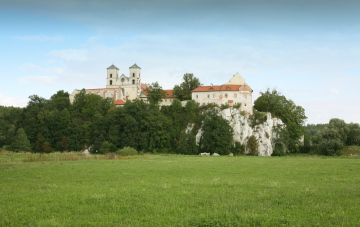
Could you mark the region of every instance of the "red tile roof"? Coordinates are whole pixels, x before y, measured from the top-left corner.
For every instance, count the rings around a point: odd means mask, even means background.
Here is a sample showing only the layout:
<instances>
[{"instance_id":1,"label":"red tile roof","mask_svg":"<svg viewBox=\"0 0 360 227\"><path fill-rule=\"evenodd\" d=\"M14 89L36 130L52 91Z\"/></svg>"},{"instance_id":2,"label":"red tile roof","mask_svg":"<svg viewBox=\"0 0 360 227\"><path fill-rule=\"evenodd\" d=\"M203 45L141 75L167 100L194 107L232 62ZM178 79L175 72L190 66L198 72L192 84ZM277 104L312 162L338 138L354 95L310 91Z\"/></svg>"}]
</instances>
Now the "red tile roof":
<instances>
[{"instance_id":1,"label":"red tile roof","mask_svg":"<svg viewBox=\"0 0 360 227\"><path fill-rule=\"evenodd\" d=\"M145 84L141 83L141 89L144 90L149 87Z\"/></svg>"},{"instance_id":2,"label":"red tile roof","mask_svg":"<svg viewBox=\"0 0 360 227\"><path fill-rule=\"evenodd\" d=\"M175 96L173 94L173 90L164 90L166 93L166 97L169 98L175 98Z\"/></svg>"},{"instance_id":3,"label":"red tile roof","mask_svg":"<svg viewBox=\"0 0 360 227\"><path fill-rule=\"evenodd\" d=\"M220 91L239 91L240 87L242 87L242 85L217 85L213 86L201 86L191 91L194 92L203 92Z\"/></svg>"},{"instance_id":4,"label":"red tile roof","mask_svg":"<svg viewBox=\"0 0 360 227\"><path fill-rule=\"evenodd\" d=\"M114 100L114 105L123 105L126 103L122 100L116 100L115 102Z\"/></svg>"},{"instance_id":5,"label":"red tile roof","mask_svg":"<svg viewBox=\"0 0 360 227\"><path fill-rule=\"evenodd\" d=\"M233 103L233 100L228 100L228 103Z\"/></svg>"}]
</instances>

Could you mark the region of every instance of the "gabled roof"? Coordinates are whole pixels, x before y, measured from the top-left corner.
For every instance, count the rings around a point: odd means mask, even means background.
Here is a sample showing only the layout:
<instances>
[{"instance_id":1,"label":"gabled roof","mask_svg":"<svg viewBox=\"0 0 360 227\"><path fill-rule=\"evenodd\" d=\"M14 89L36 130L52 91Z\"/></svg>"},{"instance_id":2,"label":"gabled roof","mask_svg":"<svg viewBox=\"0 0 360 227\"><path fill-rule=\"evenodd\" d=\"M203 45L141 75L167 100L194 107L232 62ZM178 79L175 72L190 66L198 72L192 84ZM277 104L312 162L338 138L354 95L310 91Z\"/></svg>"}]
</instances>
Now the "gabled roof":
<instances>
[{"instance_id":1,"label":"gabled roof","mask_svg":"<svg viewBox=\"0 0 360 227\"><path fill-rule=\"evenodd\" d=\"M141 84L141 89L144 90L147 88L149 87L145 84L143 83L141 83Z\"/></svg>"},{"instance_id":2,"label":"gabled roof","mask_svg":"<svg viewBox=\"0 0 360 227\"><path fill-rule=\"evenodd\" d=\"M217 85L213 86L201 86L191 91L194 92L205 92L222 91L239 91L240 87L242 87L242 85Z\"/></svg>"},{"instance_id":3,"label":"gabled roof","mask_svg":"<svg viewBox=\"0 0 360 227\"><path fill-rule=\"evenodd\" d=\"M119 70L119 68L118 68L113 64L106 69L115 69Z\"/></svg>"},{"instance_id":4,"label":"gabled roof","mask_svg":"<svg viewBox=\"0 0 360 227\"><path fill-rule=\"evenodd\" d=\"M164 90L166 93L166 98L175 98L175 96L173 94L173 90Z\"/></svg>"},{"instance_id":5,"label":"gabled roof","mask_svg":"<svg viewBox=\"0 0 360 227\"><path fill-rule=\"evenodd\" d=\"M141 69L136 63L130 67L128 68L140 68Z\"/></svg>"},{"instance_id":6,"label":"gabled roof","mask_svg":"<svg viewBox=\"0 0 360 227\"><path fill-rule=\"evenodd\" d=\"M122 100L116 100L115 102L114 100L114 105L125 105L125 102Z\"/></svg>"}]
</instances>

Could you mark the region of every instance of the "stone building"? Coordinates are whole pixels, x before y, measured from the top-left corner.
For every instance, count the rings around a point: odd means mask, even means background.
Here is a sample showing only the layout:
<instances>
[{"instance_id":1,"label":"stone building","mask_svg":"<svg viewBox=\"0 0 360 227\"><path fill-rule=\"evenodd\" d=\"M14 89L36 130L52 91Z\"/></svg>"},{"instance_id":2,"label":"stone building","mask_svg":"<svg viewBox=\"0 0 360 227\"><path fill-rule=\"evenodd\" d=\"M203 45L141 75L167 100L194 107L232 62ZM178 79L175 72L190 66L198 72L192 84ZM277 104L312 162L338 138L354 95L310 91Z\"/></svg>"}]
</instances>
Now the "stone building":
<instances>
[{"instance_id":1,"label":"stone building","mask_svg":"<svg viewBox=\"0 0 360 227\"><path fill-rule=\"evenodd\" d=\"M148 85L141 83L141 68L136 63L129 68L129 76L125 76L124 74L119 75L119 69L114 65L109 66L107 69L106 82L106 88L89 89L85 89L86 93L99 95L104 98L112 98L116 106L123 106L127 100L141 99L147 102L148 96L145 90ZM248 113L252 113L252 90L249 85L247 85L244 79L238 73L232 77L229 82L222 85L200 86L192 91L192 99L199 103L201 105L210 103L214 103L219 105L224 104L229 104L230 106L241 103L241 110L242 110ZM163 106L171 105L175 97L173 94L173 90L164 90L166 93L166 97L161 101L160 105ZM70 94L70 102L73 103L75 95L77 94L82 90L76 89Z\"/></svg>"},{"instance_id":2,"label":"stone building","mask_svg":"<svg viewBox=\"0 0 360 227\"><path fill-rule=\"evenodd\" d=\"M235 104L241 104L240 110L252 114L252 94L253 90L246 83L244 78L238 73L231 78L229 82L222 85L201 86L197 88L192 91L192 99L199 103L201 105L212 103L216 104L220 106L223 104L229 104L229 106L233 106Z\"/></svg>"},{"instance_id":3,"label":"stone building","mask_svg":"<svg viewBox=\"0 0 360 227\"><path fill-rule=\"evenodd\" d=\"M89 89L85 89L86 93L91 94L95 94L100 96L104 98L113 98L115 106L120 106L124 105L127 100L141 99L147 102L147 94L144 90L148 87L146 84L141 83L141 69L136 63L129 68L129 75L128 77L123 74L119 75L119 69L114 65L109 66L107 69L106 84L106 88ZM173 90L165 90L167 94L160 104L161 105L171 105L173 99L176 97L172 94ZM76 94L77 94L82 90L76 89L70 94L70 102L73 103Z\"/></svg>"}]
</instances>

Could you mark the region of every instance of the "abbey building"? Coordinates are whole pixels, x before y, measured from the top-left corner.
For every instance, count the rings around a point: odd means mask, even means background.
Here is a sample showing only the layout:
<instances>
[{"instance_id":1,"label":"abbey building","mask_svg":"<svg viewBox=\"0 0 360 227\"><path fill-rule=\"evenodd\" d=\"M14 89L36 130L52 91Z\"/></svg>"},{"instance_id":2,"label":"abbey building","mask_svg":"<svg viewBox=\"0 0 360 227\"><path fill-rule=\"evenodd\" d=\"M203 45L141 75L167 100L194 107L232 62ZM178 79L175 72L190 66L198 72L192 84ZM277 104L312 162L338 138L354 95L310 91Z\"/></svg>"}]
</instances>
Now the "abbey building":
<instances>
[{"instance_id":1,"label":"abbey building","mask_svg":"<svg viewBox=\"0 0 360 227\"><path fill-rule=\"evenodd\" d=\"M145 91L148 85L141 83L141 68L136 63L129 68L129 76L125 76L124 74L119 75L119 69L114 64L107 68L106 84L106 88L89 89L85 89L86 93L99 95L104 98L112 98L116 106L123 106L127 100L141 99L147 102L148 95ZM199 103L201 105L211 103L219 105L226 104L230 106L237 105L241 105L240 110L244 111L248 113L252 113L252 90L249 85L247 85L244 78L238 73L232 77L229 82L222 85L200 86L192 91L192 99ZM167 94L159 105L170 105L175 97L173 94L173 90L164 90ZM75 89L70 95L70 102L72 103L76 94L82 90Z\"/></svg>"}]
</instances>

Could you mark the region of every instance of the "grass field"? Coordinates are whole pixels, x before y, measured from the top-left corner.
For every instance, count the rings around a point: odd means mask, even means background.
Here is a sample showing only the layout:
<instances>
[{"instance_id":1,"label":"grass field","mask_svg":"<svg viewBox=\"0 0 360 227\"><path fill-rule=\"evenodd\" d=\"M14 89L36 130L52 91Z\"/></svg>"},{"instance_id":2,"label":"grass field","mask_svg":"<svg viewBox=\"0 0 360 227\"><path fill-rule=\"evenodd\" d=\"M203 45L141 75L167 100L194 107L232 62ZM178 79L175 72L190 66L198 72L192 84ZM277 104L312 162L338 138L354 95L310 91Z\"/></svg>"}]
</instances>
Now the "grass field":
<instances>
[{"instance_id":1,"label":"grass field","mask_svg":"<svg viewBox=\"0 0 360 227\"><path fill-rule=\"evenodd\" d=\"M72 161L15 161L27 159L13 157L13 161L0 162L0 226L261 226L360 226L360 157L319 157L315 156L255 157L244 156L234 157L212 157L169 155L149 155L131 159L117 159L93 160L85 158ZM7 161L11 154L6 154ZM0 159L5 159L3 154Z\"/></svg>"}]
</instances>

